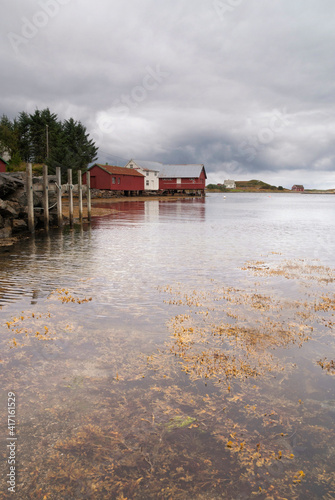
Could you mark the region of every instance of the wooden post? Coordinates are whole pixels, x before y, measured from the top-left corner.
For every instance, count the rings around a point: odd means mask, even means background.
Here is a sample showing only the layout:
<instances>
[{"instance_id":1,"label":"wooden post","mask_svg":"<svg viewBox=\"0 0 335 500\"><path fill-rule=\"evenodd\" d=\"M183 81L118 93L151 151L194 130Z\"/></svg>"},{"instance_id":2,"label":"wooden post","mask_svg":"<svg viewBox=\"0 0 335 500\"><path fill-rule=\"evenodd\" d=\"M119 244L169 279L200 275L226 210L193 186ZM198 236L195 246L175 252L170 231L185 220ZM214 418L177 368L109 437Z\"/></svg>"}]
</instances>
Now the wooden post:
<instances>
[{"instance_id":1,"label":"wooden post","mask_svg":"<svg viewBox=\"0 0 335 500\"><path fill-rule=\"evenodd\" d=\"M79 209L79 221L82 222L83 218L83 205L82 186L82 174L81 170L79 170L77 171L78 179L78 191Z\"/></svg>"},{"instance_id":2,"label":"wooden post","mask_svg":"<svg viewBox=\"0 0 335 500\"><path fill-rule=\"evenodd\" d=\"M33 194L32 173L32 165L31 163L27 163L26 170L26 188L27 192L28 212L28 228L31 233L33 233L35 228L34 223L34 209Z\"/></svg>"},{"instance_id":3,"label":"wooden post","mask_svg":"<svg viewBox=\"0 0 335 500\"><path fill-rule=\"evenodd\" d=\"M47 165L43 165L43 198L44 218L44 225L46 230L50 229L49 228L49 206L48 185L48 169Z\"/></svg>"},{"instance_id":4,"label":"wooden post","mask_svg":"<svg viewBox=\"0 0 335 500\"><path fill-rule=\"evenodd\" d=\"M73 194L72 175L72 169L68 169L68 176L69 202L69 218L70 226L73 226Z\"/></svg>"},{"instance_id":5,"label":"wooden post","mask_svg":"<svg viewBox=\"0 0 335 500\"><path fill-rule=\"evenodd\" d=\"M86 174L87 193L87 205L88 217L88 221L92 220L91 219L91 200L90 181L90 173L88 170Z\"/></svg>"},{"instance_id":6,"label":"wooden post","mask_svg":"<svg viewBox=\"0 0 335 500\"><path fill-rule=\"evenodd\" d=\"M57 187L56 185L57 191L57 212L58 226L61 227L63 223L62 206L62 200L61 179L61 169L60 167L56 167L56 179Z\"/></svg>"}]
</instances>

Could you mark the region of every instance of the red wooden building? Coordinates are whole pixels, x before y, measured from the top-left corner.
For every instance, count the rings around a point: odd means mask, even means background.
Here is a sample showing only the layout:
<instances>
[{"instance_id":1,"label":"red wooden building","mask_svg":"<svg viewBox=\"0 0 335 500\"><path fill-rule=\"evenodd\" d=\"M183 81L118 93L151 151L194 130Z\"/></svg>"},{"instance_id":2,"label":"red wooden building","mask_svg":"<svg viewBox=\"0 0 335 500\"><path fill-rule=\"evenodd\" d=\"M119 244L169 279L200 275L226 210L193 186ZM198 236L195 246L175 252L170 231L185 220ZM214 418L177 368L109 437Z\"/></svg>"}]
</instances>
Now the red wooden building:
<instances>
[{"instance_id":1,"label":"red wooden building","mask_svg":"<svg viewBox=\"0 0 335 500\"><path fill-rule=\"evenodd\" d=\"M126 194L135 191L144 191L144 176L136 170L130 169L128 168L115 166L98 164L97 163L89 168L90 176L90 182L91 188L96 189L118 191L122 191ZM83 184L86 184L86 172L83 175Z\"/></svg>"},{"instance_id":2,"label":"red wooden building","mask_svg":"<svg viewBox=\"0 0 335 500\"><path fill-rule=\"evenodd\" d=\"M187 164L185 165L163 165L163 166L159 173L159 189L164 191L175 192L184 192L204 194L206 181L207 177L204 165L202 164Z\"/></svg>"},{"instance_id":3,"label":"red wooden building","mask_svg":"<svg viewBox=\"0 0 335 500\"><path fill-rule=\"evenodd\" d=\"M8 164L4 159L0 157L0 172L6 172L6 167L7 169Z\"/></svg>"},{"instance_id":4,"label":"red wooden building","mask_svg":"<svg viewBox=\"0 0 335 500\"><path fill-rule=\"evenodd\" d=\"M304 190L304 186L302 185L294 185L291 190L297 192L303 192Z\"/></svg>"}]
</instances>

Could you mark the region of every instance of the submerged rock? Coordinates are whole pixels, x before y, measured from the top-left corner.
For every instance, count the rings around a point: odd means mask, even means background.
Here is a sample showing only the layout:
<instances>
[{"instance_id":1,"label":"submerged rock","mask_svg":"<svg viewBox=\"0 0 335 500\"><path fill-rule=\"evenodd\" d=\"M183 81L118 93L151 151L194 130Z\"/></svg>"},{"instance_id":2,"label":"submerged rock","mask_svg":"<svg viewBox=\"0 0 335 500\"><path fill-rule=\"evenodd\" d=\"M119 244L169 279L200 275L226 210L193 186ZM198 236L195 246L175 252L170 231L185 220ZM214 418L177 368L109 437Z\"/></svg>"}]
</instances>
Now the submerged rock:
<instances>
[{"instance_id":1,"label":"submerged rock","mask_svg":"<svg viewBox=\"0 0 335 500\"><path fill-rule=\"evenodd\" d=\"M25 220L21 219L14 219L12 225L12 229L13 233L24 230L27 230L28 226Z\"/></svg>"},{"instance_id":2,"label":"submerged rock","mask_svg":"<svg viewBox=\"0 0 335 500\"><path fill-rule=\"evenodd\" d=\"M10 238L12 233L12 229L9 225L9 227L4 227L0 228L0 239Z\"/></svg>"},{"instance_id":3,"label":"submerged rock","mask_svg":"<svg viewBox=\"0 0 335 500\"><path fill-rule=\"evenodd\" d=\"M184 417L180 416L176 416L176 417L171 418L169 422L166 426L169 431L171 431L175 429L187 427L197 420L196 419L188 416Z\"/></svg>"}]
</instances>

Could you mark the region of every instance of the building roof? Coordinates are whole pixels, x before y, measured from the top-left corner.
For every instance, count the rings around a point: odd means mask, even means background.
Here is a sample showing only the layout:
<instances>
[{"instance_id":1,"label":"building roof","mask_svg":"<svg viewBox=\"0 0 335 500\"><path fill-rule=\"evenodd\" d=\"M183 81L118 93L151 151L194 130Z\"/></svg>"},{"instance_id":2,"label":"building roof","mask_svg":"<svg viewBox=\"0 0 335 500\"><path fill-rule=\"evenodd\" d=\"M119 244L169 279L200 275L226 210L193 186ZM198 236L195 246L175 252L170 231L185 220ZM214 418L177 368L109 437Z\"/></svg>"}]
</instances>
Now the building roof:
<instances>
[{"instance_id":1,"label":"building roof","mask_svg":"<svg viewBox=\"0 0 335 500\"><path fill-rule=\"evenodd\" d=\"M0 161L1 161L7 165L9 165L8 162L1 157L0 156Z\"/></svg>"},{"instance_id":2,"label":"building roof","mask_svg":"<svg viewBox=\"0 0 335 500\"><path fill-rule=\"evenodd\" d=\"M201 173L204 168L204 164L192 164L178 165L174 165L164 164L161 169L159 175L160 178L196 178L200 177ZM207 179L207 177L205 171L205 175Z\"/></svg>"},{"instance_id":3,"label":"building roof","mask_svg":"<svg viewBox=\"0 0 335 500\"><path fill-rule=\"evenodd\" d=\"M98 166L99 167L103 170L112 175L126 175L130 176L145 177L141 173L134 169L130 169L128 168L109 165L96 163L90 167L89 168L90 171L94 166Z\"/></svg>"},{"instance_id":4,"label":"building roof","mask_svg":"<svg viewBox=\"0 0 335 500\"><path fill-rule=\"evenodd\" d=\"M159 171L159 178L197 178L200 176L202 169L204 169L206 178L207 178L206 172L203 164L184 164L180 165L168 164L164 164L160 162L156 162L152 161L131 159L127 164L128 165L132 162L144 170Z\"/></svg>"},{"instance_id":5,"label":"building roof","mask_svg":"<svg viewBox=\"0 0 335 500\"><path fill-rule=\"evenodd\" d=\"M160 171L163 166L163 163L157 162L152 161L142 160L131 159L127 164L133 162L138 166L146 170L149 170Z\"/></svg>"}]
</instances>

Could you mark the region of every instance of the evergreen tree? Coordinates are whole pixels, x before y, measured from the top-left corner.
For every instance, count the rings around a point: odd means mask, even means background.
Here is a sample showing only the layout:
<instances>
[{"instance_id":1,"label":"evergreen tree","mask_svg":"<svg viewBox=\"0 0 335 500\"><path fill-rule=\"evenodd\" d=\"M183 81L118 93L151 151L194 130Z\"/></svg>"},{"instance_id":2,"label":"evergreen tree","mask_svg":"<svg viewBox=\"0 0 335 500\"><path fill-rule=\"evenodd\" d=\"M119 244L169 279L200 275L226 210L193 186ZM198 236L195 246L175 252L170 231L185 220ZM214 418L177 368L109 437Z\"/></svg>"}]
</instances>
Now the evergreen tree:
<instances>
[{"instance_id":1,"label":"evergreen tree","mask_svg":"<svg viewBox=\"0 0 335 500\"><path fill-rule=\"evenodd\" d=\"M33 161L36 163L43 163L48 162L52 150L59 147L62 139L62 126L58 119L56 114L52 114L47 107L44 111L36 110L34 114L30 114L29 119L29 139Z\"/></svg>"},{"instance_id":2,"label":"evergreen tree","mask_svg":"<svg viewBox=\"0 0 335 500\"><path fill-rule=\"evenodd\" d=\"M19 153L24 162L28 162L32 161L32 148L30 142L30 119L29 114L25 112L21 112L16 123L17 132L18 138L18 145Z\"/></svg>"},{"instance_id":3,"label":"evergreen tree","mask_svg":"<svg viewBox=\"0 0 335 500\"><path fill-rule=\"evenodd\" d=\"M8 151L11 156L18 148L18 144L17 137L13 121L12 123L9 118L5 115L3 115L0 120L0 155L6 151Z\"/></svg>"},{"instance_id":4,"label":"evergreen tree","mask_svg":"<svg viewBox=\"0 0 335 500\"><path fill-rule=\"evenodd\" d=\"M50 112L49 108L42 110L36 110L32 115L22 111L13 123L5 116L0 121L0 147L4 143L17 163L21 159L26 162L39 163L46 163L50 168L50 173L55 173L55 167L61 167L63 180L67 179L67 168L72 168L74 183L77 179L77 171L86 169L89 163L97 159L98 149L82 124L71 118L62 122L58 120L57 115Z\"/></svg>"},{"instance_id":5,"label":"evergreen tree","mask_svg":"<svg viewBox=\"0 0 335 500\"><path fill-rule=\"evenodd\" d=\"M94 161L97 157L98 148L95 147L94 141L89 139L89 135L86 131L86 129L80 122L76 122L72 117L62 123L62 133L60 145L61 146L51 151L49 163L53 170L56 166L60 166L62 170L62 175L65 176L68 168L73 168L73 181L77 182L77 170L85 170L90 162Z\"/></svg>"}]
</instances>

